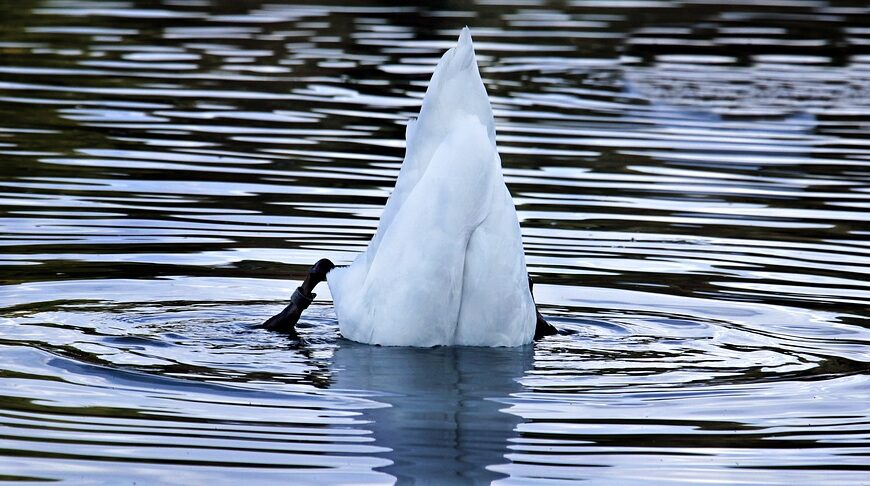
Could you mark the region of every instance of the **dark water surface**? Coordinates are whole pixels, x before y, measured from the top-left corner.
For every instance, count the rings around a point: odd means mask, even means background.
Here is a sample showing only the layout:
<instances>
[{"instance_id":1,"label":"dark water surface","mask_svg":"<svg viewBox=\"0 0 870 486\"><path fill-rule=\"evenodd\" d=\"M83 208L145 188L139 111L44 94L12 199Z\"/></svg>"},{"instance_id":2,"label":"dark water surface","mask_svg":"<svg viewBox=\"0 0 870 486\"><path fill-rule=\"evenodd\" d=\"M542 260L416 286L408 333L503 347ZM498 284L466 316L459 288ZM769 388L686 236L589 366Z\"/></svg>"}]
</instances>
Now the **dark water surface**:
<instances>
[{"instance_id":1,"label":"dark water surface","mask_svg":"<svg viewBox=\"0 0 870 486\"><path fill-rule=\"evenodd\" d=\"M864 2L791 1L582 1L496 0L433 2L425 7L396 7L395 2L291 5L272 0L0 1L0 471L0 480L52 480L104 484L388 483L411 478L520 484L583 480L590 484L869 484L870 470L870 280L870 11ZM415 114L434 64L465 24L471 26L484 79L494 105L505 176L516 201L538 301L554 324L575 332L516 349L389 349L341 340L325 287L296 340L250 328L282 308L305 268L322 256L346 264L370 239L401 162L405 121Z\"/></svg>"}]
</instances>

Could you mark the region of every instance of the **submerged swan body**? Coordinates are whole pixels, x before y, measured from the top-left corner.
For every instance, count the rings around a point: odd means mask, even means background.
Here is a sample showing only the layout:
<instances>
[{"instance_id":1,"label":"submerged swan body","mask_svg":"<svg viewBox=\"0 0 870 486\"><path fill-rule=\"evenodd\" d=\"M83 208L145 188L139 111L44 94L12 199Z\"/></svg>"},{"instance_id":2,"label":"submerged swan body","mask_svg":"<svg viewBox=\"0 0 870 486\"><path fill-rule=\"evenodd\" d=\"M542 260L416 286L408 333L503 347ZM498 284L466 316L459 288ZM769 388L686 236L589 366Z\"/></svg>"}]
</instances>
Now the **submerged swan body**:
<instances>
[{"instance_id":1,"label":"submerged swan body","mask_svg":"<svg viewBox=\"0 0 870 486\"><path fill-rule=\"evenodd\" d=\"M407 150L396 184L382 214L376 234L365 251L349 266L334 268L326 275L343 337L363 343L408 346L461 345L486 346L515 346L530 342L535 334L536 310L529 286L519 224L512 198L504 182L499 155L496 148L494 120L489 100L479 74L469 31L463 29L456 46L445 53L432 76L418 119L410 121L406 130Z\"/></svg>"}]
</instances>

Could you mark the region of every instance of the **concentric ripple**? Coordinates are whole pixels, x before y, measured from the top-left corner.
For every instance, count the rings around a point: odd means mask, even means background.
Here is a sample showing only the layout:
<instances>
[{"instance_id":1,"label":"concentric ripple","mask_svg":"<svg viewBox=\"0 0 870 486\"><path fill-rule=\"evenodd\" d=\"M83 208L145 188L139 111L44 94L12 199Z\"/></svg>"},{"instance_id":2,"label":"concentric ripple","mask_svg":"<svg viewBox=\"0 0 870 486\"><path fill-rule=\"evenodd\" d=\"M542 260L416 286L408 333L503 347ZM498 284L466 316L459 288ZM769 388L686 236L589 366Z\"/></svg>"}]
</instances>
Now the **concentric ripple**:
<instances>
[{"instance_id":1,"label":"concentric ripple","mask_svg":"<svg viewBox=\"0 0 870 486\"><path fill-rule=\"evenodd\" d=\"M109 484L384 483L395 482L545 484L582 480L590 484L864 484L870 467L870 329L870 215L870 31L864 2L789 1L487 1L397 6L394 2L292 5L285 2L24 0L0 5L0 410L0 480ZM306 267L321 257L349 263L370 239L403 159L405 122L416 113L435 63L463 25L471 26L485 84L493 103L505 176L517 205L537 303L563 334L517 349L367 347L341 339L327 288L322 289L294 339L253 328L282 307Z\"/></svg>"}]
</instances>

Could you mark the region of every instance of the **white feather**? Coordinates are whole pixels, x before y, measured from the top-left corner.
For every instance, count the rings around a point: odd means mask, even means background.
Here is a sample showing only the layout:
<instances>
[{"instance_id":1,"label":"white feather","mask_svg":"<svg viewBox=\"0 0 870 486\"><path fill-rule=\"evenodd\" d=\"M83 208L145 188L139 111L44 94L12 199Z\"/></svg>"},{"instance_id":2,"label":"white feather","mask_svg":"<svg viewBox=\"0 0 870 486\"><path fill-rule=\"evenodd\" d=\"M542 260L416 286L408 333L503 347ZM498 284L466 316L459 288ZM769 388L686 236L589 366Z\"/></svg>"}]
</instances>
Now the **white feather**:
<instances>
[{"instance_id":1,"label":"white feather","mask_svg":"<svg viewBox=\"0 0 870 486\"><path fill-rule=\"evenodd\" d=\"M514 346L530 342L535 330L535 308L529 291L520 230L512 199L505 184L495 143L495 129L491 107L477 67L469 30L464 28L456 46L443 55L431 79L417 121L412 120L406 132L407 150L398 179L381 217L378 229L367 249L350 266L337 268L328 274L328 283L334 300L341 333L348 339L371 344L415 346L453 345Z\"/></svg>"}]
</instances>

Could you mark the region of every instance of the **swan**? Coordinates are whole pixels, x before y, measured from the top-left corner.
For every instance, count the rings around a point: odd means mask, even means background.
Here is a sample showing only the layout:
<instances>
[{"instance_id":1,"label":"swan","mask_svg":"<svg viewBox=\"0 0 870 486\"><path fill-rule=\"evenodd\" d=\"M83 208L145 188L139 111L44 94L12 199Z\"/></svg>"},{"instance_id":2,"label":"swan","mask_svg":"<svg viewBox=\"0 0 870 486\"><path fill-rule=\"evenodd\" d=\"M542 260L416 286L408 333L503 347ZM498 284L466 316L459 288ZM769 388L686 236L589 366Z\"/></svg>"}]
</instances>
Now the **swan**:
<instances>
[{"instance_id":1,"label":"swan","mask_svg":"<svg viewBox=\"0 0 870 486\"><path fill-rule=\"evenodd\" d=\"M332 294L341 334L348 339L367 344L428 347L440 345L486 346L516 346L529 343L533 338L556 332L537 311L526 266L519 223L513 201L505 184L495 139L495 126L491 106L477 66L470 31L466 26L461 32L456 46L448 50L438 63L426 91L418 117L409 121L406 130L406 154L393 190L382 213L376 232L366 249L348 266L337 267L325 258L311 267L302 285L294 293L286 309L262 325L267 329L291 332L301 313L314 299L313 288L325 279Z\"/></svg>"}]
</instances>

